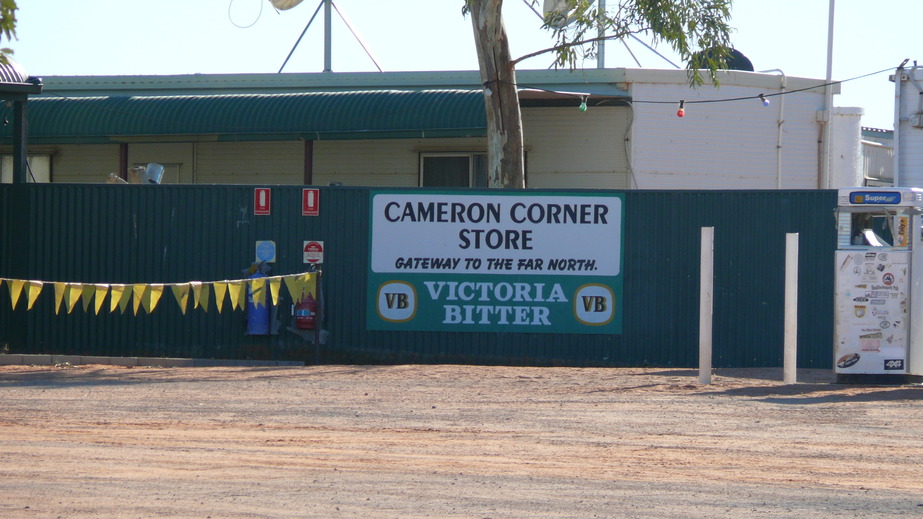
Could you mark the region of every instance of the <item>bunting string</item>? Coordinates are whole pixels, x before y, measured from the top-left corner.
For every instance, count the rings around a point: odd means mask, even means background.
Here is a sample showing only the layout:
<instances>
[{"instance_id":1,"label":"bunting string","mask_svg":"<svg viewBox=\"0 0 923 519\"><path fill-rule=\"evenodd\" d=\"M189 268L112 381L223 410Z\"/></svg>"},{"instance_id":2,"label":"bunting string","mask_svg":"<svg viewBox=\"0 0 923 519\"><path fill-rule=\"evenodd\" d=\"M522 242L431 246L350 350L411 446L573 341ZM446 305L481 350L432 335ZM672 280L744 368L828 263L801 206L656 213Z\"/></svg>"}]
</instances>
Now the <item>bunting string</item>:
<instances>
[{"instance_id":1,"label":"bunting string","mask_svg":"<svg viewBox=\"0 0 923 519\"><path fill-rule=\"evenodd\" d=\"M63 312L71 314L80 302L84 312L98 315L104 307L111 313L119 312L124 314L131 303L133 315L137 315L142 310L149 314L155 310L165 293L171 293L183 316L190 307L190 292L192 308L208 312L211 306L220 314L228 303L232 311L246 309L249 300L256 306L277 305L284 285L293 301L299 301L309 294L316 295L316 273L301 273L297 274L208 282L194 281L179 283L160 283L110 284L25 280L0 277L0 287L7 286L12 309L23 308L31 311L46 286L53 286L54 308L56 316Z\"/></svg>"}]
</instances>

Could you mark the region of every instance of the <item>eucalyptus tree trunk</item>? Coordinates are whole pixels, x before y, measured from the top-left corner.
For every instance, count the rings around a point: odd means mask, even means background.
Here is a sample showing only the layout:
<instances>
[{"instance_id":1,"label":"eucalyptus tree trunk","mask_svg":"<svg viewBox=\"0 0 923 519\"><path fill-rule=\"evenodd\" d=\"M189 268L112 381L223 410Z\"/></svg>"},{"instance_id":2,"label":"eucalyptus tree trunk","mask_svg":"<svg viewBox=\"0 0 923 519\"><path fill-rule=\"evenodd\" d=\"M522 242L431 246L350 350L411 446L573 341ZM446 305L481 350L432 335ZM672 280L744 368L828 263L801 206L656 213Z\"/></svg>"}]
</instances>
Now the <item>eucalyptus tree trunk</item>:
<instances>
[{"instance_id":1,"label":"eucalyptus tree trunk","mask_svg":"<svg viewBox=\"0 0 923 519\"><path fill-rule=\"evenodd\" d=\"M522 121L516 82L515 70L501 13L503 0L466 0L473 25L481 78L483 84L487 121L488 161L488 186L492 188L525 188Z\"/></svg>"}]
</instances>

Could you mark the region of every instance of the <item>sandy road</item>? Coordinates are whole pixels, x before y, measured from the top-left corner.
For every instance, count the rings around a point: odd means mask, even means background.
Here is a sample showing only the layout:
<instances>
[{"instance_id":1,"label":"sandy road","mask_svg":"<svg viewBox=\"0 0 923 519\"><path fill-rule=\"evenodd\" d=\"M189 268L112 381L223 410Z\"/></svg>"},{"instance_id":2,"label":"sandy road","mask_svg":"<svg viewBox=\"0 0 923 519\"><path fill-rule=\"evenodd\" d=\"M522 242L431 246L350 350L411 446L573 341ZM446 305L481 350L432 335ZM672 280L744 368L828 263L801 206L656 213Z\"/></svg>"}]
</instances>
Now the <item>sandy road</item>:
<instances>
[{"instance_id":1,"label":"sandy road","mask_svg":"<svg viewBox=\"0 0 923 519\"><path fill-rule=\"evenodd\" d=\"M719 371L711 386L698 385L695 370L536 368L452 366L326 366L285 368L126 368L104 366L52 367L0 366L0 517L735 517L923 517L923 387L837 386L829 372L802 371L797 386L783 386L779 370Z\"/></svg>"}]
</instances>

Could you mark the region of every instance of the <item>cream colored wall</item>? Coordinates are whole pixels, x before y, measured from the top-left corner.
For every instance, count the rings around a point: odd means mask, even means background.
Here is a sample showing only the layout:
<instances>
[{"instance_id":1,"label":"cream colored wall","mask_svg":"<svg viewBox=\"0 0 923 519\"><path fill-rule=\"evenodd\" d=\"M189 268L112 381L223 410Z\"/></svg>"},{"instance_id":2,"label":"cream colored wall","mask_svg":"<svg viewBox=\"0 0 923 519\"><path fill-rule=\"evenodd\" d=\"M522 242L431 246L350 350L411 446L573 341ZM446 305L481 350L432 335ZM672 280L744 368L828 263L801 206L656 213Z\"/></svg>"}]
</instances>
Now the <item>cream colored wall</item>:
<instances>
[{"instance_id":1,"label":"cream colored wall","mask_svg":"<svg viewBox=\"0 0 923 519\"><path fill-rule=\"evenodd\" d=\"M161 183L166 184L189 184L194 183L193 169L194 149L197 144L189 143L134 143L128 145L128 163L129 167L151 163L158 163L165 167Z\"/></svg>"},{"instance_id":2,"label":"cream colored wall","mask_svg":"<svg viewBox=\"0 0 923 519\"><path fill-rule=\"evenodd\" d=\"M119 144L114 144L92 145L67 145L55 146L52 155L52 181L56 183L102 183L106 181L110 173L117 173L119 168ZM41 153L42 147L32 146L29 153Z\"/></svg>"},{"instance_id":3,"label":"cream colored wall","mask_svg":"<svg viewBox=\"0 0 923 519\"><path fill-rule=\"evenodd\" d=\"M452 151L481 152L485 151L485 140L478 138L462 138L460 139L397 139L375 140L316 141L314 147L314 184L325 185L331 182L340 182L344 185L363 186L375 186L414 187L419 185L419 153L430 152L448 152Z\"/></svg>"},{"instance_id":4,"label":"cream colored wall","mask_svg":"<svg viewBox=\"0 0 923 519\"><path fill-rule=\"evenodd\" d=\"M238 184L256 184L301 185L304 180L304 141L256 141L254 142L201 142L196 145L196 164L195 183Z\"/></svg>"},{"instance_id":5,"label":"cream colored wall","mask_svg":"<svg viewBox=\"0 0 923 519\"><path fill-rule=\"evenodd\" d=\"M590 188L623 189L628 187L628 166L625 142L629 121L627 107L590 107L583 113L576 107L530 108L523 109L524 136L527 155L527 184L529 188Z\"/></svg>"},{"instance_id":6,"label":"cream colored wall","mask_svg":"<svg viewBox=\"0 0 923 519\"><path fill-rule=\"evenodd\" d=\"M585 112L569 108L527 108L523 110L529 188L624 188L628 186L624 140L627 129L627 108L591 107ZM155 162L166 166L163 183L302 185L304 177L304 141L289 141L141 143L128 143L128 166ZM340 181L343 185L368 186L413 187L419 185L419 154L429 152L461 152L482 153L486 152L486 140L482 138L442 138L438 139L399 139L314 141L313 183L318 186ZM47 148L53 152L53 181L58 182L105 182L109 173L117 172L119 167L119 144L98 145L64 145Z\"/></svg>"}]
</instances>

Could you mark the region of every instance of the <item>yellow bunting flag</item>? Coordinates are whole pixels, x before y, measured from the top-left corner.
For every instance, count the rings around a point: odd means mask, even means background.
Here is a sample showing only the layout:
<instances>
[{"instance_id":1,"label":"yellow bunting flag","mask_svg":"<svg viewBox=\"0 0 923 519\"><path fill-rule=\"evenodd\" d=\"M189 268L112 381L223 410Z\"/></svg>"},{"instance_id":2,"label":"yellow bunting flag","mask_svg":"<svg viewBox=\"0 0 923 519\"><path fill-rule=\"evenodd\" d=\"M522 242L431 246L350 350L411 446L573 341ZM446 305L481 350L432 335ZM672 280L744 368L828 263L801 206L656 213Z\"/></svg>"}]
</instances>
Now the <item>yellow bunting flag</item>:
<instances>
[{"instance_id":1,"label":"yellow bunting flag","mask_svg":"<svg viewBox=\"0 0 923 519\"><path fill-rule=\"evenodd\" d=\"M149 314L155 309L163 293L164 284L150 284L142 299L142 303L146 312Z\"/></svg>"},{"instance_id":2,"label":"yellow bunting flag","mask_svg":"<svg viewBox=\"0 0 923 519\"><path fill-rule=\"evenodd\" d=\"M193 291L194 299L194 308L202 308L206 312L208 311L209 291L206 286L204 290L202 282L190 282Z\"/></svg>"},{"instance_id":3,"label":"yellow bunting flag","mask_svg":"<svg viewBox=\"0 0 923 519\"><path fill-rule=\"evenodd\" d=\"M114 312L120 305L123 293L125 292L125 285L119 284L111 284L110 287L110 312Z\"/></svg>"},{"instance_id":4,"label":"yellow bunting flag","mask_svg":"<svg viewBox=\"0 0 923 519\"><path fill-rule=\"evenodd\" d=\"M10 291L11 303L14 310L16 306L22 290L24 282L20 280L6 279Z\"/></svg>"},{"instance_id":5,"label":"yellow bunting flag","mask_svg":"<svg viewBox=\"0 0 923 519\"><path fill-rule=\"evenodd\" d=\"M297 302L301 300L303 296L304 285L302 281L302 275L295 275L289 276L282 277L293 301Z\"/></svg>"},{"instance_id":6,"label":"yellow bunting flag","mask_svg":"<svg viewBox=\"0 0 923 519\"><path fill-rule=\"evenodd\" d=\"M142 300L148 288L148 286L144 284L132 284L133 302L133 307L134 315L137 315L142 302Z\"/></svg>"},{"instance_id":7,"label":"yellow bunting flag","mask_svg":"<svg viewBox=\"0 0 923 519\"><path fill-rule=\"evenodd\" d=\"M202 287L202 282L189 282L193 293L194 298L193 303L193 309L198 308L200 304L201 295Z\"/></svg>"},{"instance_id":8,"label":"yellow bunting flag","mask_svg":"<svg viewBox=\"0 0 923 519\"><path fill-rule=\"evenodd\" d=\"M94 296L96 292L96 286L92 284L86 284L82 286L81 296L83 304L83 308L84 312L87 312Z\"/></svg>"},{"instance_id":9,"label":"yellow bunting flag","mask_svg":"<svg viewBox=\"0 0 923 519\"><path fill-rule=\"evenodd\" d=\"M270 277L269 282L272 305L274 306L278 305L279 295L280 290L281 286L281 277Z\"/></svg>"},{"instance_id":10,"label":"yellow bunting flag","mask_svg":"<svg viewBox=\"0 0 923 519\"><path fill-rule=\"evenodd\" d=\"M232 305L232 309L236 310L245 306L246 302L241 296L245 297L246 291L243 290L245 283L242 281L228 281L228 293Z\"/></svg>"},{"instance_id":11,"label":"yellow bunting flag","mask_svg":"<svg viewBox=\"0 0 923 519\"><path fill-rule=\"evenodd\" d=\"M28 291L28 303L27 310L31 310L37 298L40 294L42 290L43 286L43 282L39 281L27 281Z\"/></svg>"},{"instance_id":12,"label":"yellow bunting flag","mask_svg":"<svg viewBox=\"0 0 923 519\"><path fill-rule=\"evenodd\" d=\"M62 300L63 300L67 287L66 283L54 282L55 296L55 314L58 315Z\"/></svg>"},{"instance_id":13,"label":"yellow bunting flag","mask_svg":"<svg viewBox=\"0 0 923 519\"><path fill-rule=\"evenodd\" d=\"M101 308L105 301L105 298L108 292L109 287L105 284L98 284L94 286L95 292L95 314L98 315Z\"/></svg>"},{"instance_id":14,"label":"yellow bunting flag","mask_svg":"<svg viewBox=\"0 0 923 519\"><path fill-rule=\"evenodd\" d=\"M265 306L265 278L254 278L249 280L249 283L251 288L252 298L255 306Z\"/></svg>"},{"instance_id":15,"label":"yellow bunting flag","mask_svg":"<svg viewBox=\"0 0 923 519\"><path fill-rule=\"evenodd\" d=\"M69 283L71 284L66 284L67 288L66 295L67 309L67 313L70 314L76 305L82 294L83 285L79 283Z\"/></svg>"},{"instance_id":16,"label":"yellow bunting flag","mask_svg":"<svg viewBox=\"0 0 923 519\"><path fill-rule=\"evenodd\" d=\"M317 277L306 273L302 276L302 280L304 288L305 294L312 294L316 295L317 293L316 287Z\"/></svg>"},{"instance_id":17,"label":"yellow bunting flag","mask_svg":"<svg viewBox=\"0 0 923 519\"><path fill-rule=\"evenodd\" d=\"M238 296L238 305L241 310L246 310L247 306L249 292L248 287L249 286L245 279L237 282L240 284L240 288Z\"/></svg>"},{"instance_id":18,"label":"yellow bunting flag","mask_svg":"<svg viewBox=\"0 0 923 519\"><path fill-rule=\"evenodd\" d=\"M185 315L186 310L188 303L190 285L187 282L182 284L177 284L171 285L171 289L183 315Z\"/></svg>"},{"instance_id":19,"label":"yellow bunting flag","mask_svg":"<svg viewBox=\"0 0 923 519\"><path fill-rule=\"evenodd\" d=\"M228 284L225 282L215 282L213 286L215 294L215 302L217 311L221 314L224 299L228 289Z\"/></svg>"}]
</instances>

